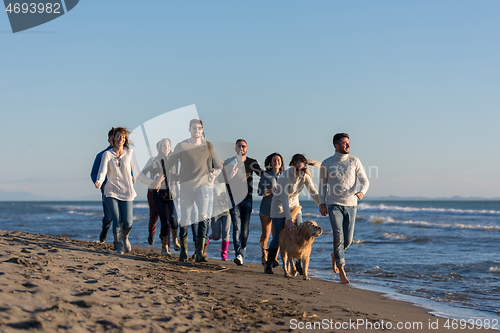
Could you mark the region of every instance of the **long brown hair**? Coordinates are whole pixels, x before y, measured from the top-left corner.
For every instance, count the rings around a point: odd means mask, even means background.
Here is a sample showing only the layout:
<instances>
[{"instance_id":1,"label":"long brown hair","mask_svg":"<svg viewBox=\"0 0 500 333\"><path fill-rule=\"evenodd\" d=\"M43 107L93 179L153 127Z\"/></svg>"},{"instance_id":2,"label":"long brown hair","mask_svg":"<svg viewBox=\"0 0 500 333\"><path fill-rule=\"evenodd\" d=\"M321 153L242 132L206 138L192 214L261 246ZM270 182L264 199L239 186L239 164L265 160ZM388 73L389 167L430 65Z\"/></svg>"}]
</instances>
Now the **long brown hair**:
<instances>
[{"instance_id":1,"label":"long brown hair","mask_svg":"<svg viewBox=\"0 0 500 333\"><path fill-rule=\"evenodd\" d=\"M265 165L266 171L268 171L273 170L272 163L271 163L274 156L278 156L280 158L281 162L280 172L284 171L284 162L283 158L279 153L275 152L267 156L265 160Z\"/></svg>"},{"instance_id":2,"label":"long brown hair","mask_svg":"<svg viewBox=\"0 0 500 333\"><path fill-rule=\"evenodd\" d=\"M126 148L129 148L129 146L133 145L133 142L129 140L129 135L131 132L127 129L123 127L116 127L114 130L113 137L116 136L117 133L119 133L125 136L125 142L123 146ZM114 145L114 137L113 139L113 147Z\"/></svg>"}]
</instances>

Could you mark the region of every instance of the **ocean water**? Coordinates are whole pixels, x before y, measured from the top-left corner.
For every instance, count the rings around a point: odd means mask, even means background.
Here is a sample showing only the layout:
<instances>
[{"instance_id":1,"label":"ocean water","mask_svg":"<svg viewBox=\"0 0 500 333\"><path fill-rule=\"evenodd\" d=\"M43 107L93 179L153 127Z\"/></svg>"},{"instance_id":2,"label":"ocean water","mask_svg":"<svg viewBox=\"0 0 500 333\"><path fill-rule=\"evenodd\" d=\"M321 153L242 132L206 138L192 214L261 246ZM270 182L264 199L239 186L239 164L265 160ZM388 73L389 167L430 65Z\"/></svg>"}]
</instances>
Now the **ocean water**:
<instances>
[{"instance_id":1,"label":"ocean water","mask_svg":"<svg viewBox=\"0 0 500 333\"><path fill-rule=\"evenodd\" d=\"M346 270L352 286L381 292L390 297L408 301L432 310L434 314L457 319L479 318L499 321L500 317L500 201L363 201L359 203L353 243L346 251ZM101 226L102 202L0 202L0 229L69 237L81 240L97 241ZM324 230L322 235L314 241L310 264L310 275L327 281L339 281L330 268L333 239L329 219L319 215L316 205L309 201L302 201L304 220L315 220ZM134 225L130 237L131 244L147 246L148 207L146 202L136 201L134 205ZM251 220L246 262L260 263L260 220L258 214L259 202L255 202ZM220 242L211 241L208 250L209 257L220 258ZM229 258L235 258L231 243ZM190 254L195 249L190 237ZM282 274L282 268L275 268L275 274ZM153 247L160 248L158 237ZM112 242L111 231L107 241Z\"/></svg>"}]
</instances>

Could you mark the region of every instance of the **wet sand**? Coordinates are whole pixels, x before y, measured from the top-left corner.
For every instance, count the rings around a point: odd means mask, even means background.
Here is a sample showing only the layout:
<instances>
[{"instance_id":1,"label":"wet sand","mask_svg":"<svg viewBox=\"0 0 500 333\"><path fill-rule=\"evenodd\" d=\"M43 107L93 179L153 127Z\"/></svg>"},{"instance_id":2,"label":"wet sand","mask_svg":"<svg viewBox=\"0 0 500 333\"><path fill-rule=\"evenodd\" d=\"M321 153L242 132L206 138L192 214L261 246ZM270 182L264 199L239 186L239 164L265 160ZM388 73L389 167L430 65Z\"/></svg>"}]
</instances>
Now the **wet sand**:
<instances>
[{"instance_id":1,"label":"wet sand","mask_svg":"<svg viewBox=\"0 0 500 333\"><path fill-rule=\"evenodd\" d=\"M178 262L178 251L169 257L160 255L159 249L136 247L126 255L115 255L112 245L18 232L0 231L0 332L17 332L26 330L40 332L228 332L236 331L257 332L307 331L338 332L346 330L365 332L388 330L392 332L462 332L485 331L477 329L455 329L443 327L447 319L431 316L426 310L401 301L390 300L376 293L313 278L305 282L300 275L291 279L284 278L281 266L275 269L275 275L264 275L262 265L246 264L237 267L232 261L225 262L210 258L208 263Z\"/></svg>"}]
</instances>

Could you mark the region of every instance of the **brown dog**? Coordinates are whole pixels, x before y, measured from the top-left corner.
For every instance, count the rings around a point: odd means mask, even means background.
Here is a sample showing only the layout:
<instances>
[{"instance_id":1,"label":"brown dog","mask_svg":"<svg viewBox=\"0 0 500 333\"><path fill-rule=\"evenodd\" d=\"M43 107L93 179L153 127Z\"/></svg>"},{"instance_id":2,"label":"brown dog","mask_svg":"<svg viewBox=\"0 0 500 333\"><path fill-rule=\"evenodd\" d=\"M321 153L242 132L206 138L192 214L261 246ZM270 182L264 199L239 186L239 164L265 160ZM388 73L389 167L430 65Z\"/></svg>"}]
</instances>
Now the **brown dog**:
<instances>
[{"instance_id":1,"label":"brown dog","mask_svg":"<svg viewBox=\"0 0 500 333\"><path fill-rule=\"evenodd\" d=\"M312 245L314 238L320 236L322 233L322 229L315 221L308 220L293 229L288 231L284 229L281 232L279 236L279 242L285 277L297 276L297 271L294 262L295 259L300 259L302 263L303 275L304 280L311 280L308 276L308 267Z\"/></svg>"}]
</instances>

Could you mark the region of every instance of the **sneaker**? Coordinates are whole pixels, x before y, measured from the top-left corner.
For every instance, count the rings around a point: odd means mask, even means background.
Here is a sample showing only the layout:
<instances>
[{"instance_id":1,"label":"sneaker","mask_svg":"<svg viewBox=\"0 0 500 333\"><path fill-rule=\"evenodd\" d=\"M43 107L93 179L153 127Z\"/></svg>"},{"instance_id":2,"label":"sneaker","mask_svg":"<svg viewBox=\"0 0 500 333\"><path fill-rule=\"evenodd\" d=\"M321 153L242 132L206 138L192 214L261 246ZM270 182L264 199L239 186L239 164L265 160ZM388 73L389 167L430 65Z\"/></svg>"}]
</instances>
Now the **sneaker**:
<instances>
[{"instance_id":1,"label":"sneaker","mask_svg":"<svg viewBox=\"0 0 500 333\"><path fill-rule=\"evenodd\" d=\"M243 263L243 257L240 255L238 255L234 260L234 262L238 265L242 265Z\"/></svg>"}]
</instances>

